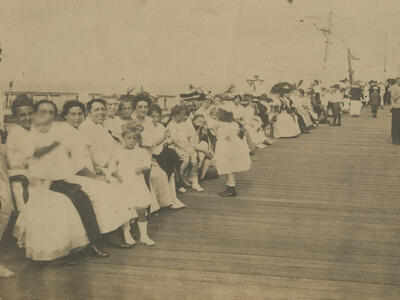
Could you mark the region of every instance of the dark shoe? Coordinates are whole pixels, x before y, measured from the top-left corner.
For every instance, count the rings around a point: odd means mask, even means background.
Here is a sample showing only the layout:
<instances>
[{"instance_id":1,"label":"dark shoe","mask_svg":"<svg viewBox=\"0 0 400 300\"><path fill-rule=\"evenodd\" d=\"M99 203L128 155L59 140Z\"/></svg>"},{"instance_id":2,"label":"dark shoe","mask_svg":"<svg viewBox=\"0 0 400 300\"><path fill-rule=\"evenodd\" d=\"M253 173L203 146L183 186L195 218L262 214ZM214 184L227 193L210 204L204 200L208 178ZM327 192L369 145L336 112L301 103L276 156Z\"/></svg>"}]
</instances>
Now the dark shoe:
<instances>
[{"instance_id":1,"label":"dark shoe","mask_svg":"<svg viewBox=\"0 0 400 300\"><path fill-rule=\"evenodd\" d=\"M224 191L226 192L219 194L223 197L233 197L237 196L237 195L235 187L228 187L227 191Z\"/></svg>"},{"instance_id":2,"label":"dark shoe","mask_svg":"<svg viewBox=\"0 0 400 300\"><path fill-rule=\"evenodd\" d=\"M222 196L227 193L229 192L229 187L227 187L226 190L223 191L217 194L221 195L219 196Z\"/></svg>"},{"instance_id":3,"label":"dark shoe","mask_svg":"<svg viewBox=\"0 0 400 300\"><path fill-rule=\"evenodd\" d=\"M111 255L99 249L96 245L90 244L89 247L89 255L99 258L107 258Z\"/></svg>"},{"instance_id":4,"label":"dark shoe","mask_svg":"<svg viewBox=\"0 0 400 300\"><path fill-rule=\"evenodd\" d=\"M336 126L343 126L341 125L343 124L340 123L336 124Z\"/></svg>"}]
</instances>

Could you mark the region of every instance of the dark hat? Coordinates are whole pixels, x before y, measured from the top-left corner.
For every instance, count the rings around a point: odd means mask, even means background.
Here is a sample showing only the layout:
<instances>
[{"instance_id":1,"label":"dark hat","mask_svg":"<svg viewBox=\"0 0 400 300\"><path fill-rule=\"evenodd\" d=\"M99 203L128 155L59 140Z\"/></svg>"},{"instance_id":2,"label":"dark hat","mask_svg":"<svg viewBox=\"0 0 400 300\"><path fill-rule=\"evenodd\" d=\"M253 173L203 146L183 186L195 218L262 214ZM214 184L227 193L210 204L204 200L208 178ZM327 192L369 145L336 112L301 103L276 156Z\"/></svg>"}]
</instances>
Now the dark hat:
<instances>
[{"instance_id":1,"label":"dark hat","mask_svg":"<svg viewBox=\"0 0 400 300\"><path fill-rule=\"evenodd\" d=\"M219 115L218 117L219 121L226 122L232 122L233 120L233 113L231 112L225 111L227 110L220 109L219 111Z\"/></svg>"}]
</instances>

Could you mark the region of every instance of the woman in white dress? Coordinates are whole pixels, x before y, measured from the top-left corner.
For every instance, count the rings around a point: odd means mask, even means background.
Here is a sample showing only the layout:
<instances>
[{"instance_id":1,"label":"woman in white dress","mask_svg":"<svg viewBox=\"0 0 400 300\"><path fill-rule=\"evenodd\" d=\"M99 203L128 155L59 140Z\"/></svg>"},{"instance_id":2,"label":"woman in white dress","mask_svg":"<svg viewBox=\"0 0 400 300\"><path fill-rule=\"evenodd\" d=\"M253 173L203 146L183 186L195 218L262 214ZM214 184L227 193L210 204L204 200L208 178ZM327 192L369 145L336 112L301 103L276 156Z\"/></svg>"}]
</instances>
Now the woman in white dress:
<instances>
[{"instance_id":1,"label":"woman in white dress","mask_svg":"<svg viewBox=\"0 0 400 300\"><path fill-rule=\"evenodd\" d=\"M248 146L244 141L240 139L238 135L239 131L239 126L233 119L233 113L222 110L219 111L219 120L221 121L221 125L217 130L217 142L216 146L215 159L218 172L219 175L227 175L227 189L219 194L223 197L233 197L237 195L234 173L246 171L250 169L251 163Z\"/></svg>"},{"instance_id":2,"label":"woman in white dress","mask_svg":"<svg viewBox=\"0 0 400 300\"><path fill-rule=\"evenodd\" d=\"M113 186L105 181L103 176L96 175L93 168L93 164L89 150L89 146L86 142L84 136L78 130L84 119L85 108L83 104L78 101L69 101L64 104L63 110L63 114L66 121L63 126L59 126L60 134L68 138L67 143L67 149L75 166L76 174L67 180L73 183L79 184L84 192L90 197L97 217L101 233L107 233L115 230L121 226L128 231L129 220L137 217L136 212L130 209L127 199Z\"/></svg>"},{"instance_id":3,"label":"woman in white dress","mask_svg":"<svg viewBox=\"0 0 400 300\"><path fill-rule=\"evenodd\" d=\"M29 199L27 203L21 210L16 223L13 234L17 239L19 246L26 249L26 256L32 260L43 261L48 261L68 255L72 251L88 245L89 241L80 216L71 201L67 197L60 193L54 192L49 189L52 180L63 176L65 169L54 166L62 161L57 159L54 162L53 158L58 158L57 153L55 156L45 155L40 156L36 150L38 146L41 147L49 145L47 140L41 138L41 133L45 132L49 129L47 120L55 117L55 109L48 108L49 104L45 104L38 112L39 104L35 107L36 113L34 119L34 127L27 137L26 145L29 185Z\"/></svg>"},{"instance_id":4,"label":"woman in white dress","mask_svg":"<svg viewBox=\"0 0 400 300\"><path fill-rule=\"evenodd\" d=\"M283 97L279 97L282 102L281 110L280 111L277 115L277 119L275 123L274 124L274 137L277 138L283 138L296 137L300 135L301 133L296 117L296 116L289 115L287 111L289 108L287 101Z\"/></svg>"},{"instance_id":5,"label":"woman in white dress","mask_svg":"<svg viewBox=\"0 0 400 300\"><path fill-rule=\"evenodd\" d=\"M150 173L150 181L151 187L159 203L160 207L169 207L173 209L185 208L185 204L178 199L176 193L175 178L174 171L178 163L179 159L177 155L173 150L165 146L167 146L170 133L160 122L161 114L161 109L158 105L154 104L150 107L149 114L153 121L154 128L153 133L154 140L152 148L152 155L154 160L152 169Z\"/></svg>"}]
</instances>

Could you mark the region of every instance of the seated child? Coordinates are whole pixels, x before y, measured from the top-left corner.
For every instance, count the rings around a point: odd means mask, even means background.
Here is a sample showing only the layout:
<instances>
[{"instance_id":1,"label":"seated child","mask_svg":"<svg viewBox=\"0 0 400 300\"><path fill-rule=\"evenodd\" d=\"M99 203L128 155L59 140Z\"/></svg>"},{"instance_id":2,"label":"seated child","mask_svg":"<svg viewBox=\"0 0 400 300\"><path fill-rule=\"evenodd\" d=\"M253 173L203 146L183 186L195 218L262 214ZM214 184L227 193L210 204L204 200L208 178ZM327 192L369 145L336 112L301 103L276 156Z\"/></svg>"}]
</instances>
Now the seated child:
<instances>
[{"instance_id":1,"label":"seated child","mask_svg":"<svg viewBox=\"0 0 400 300\"><path fill-rule=\"evenodd\" d=\"M187 112L185 106L181 105L176 105L171 110L172 119L166 128L170 130L171 137L170 140L170 146L178 155L181 162L179 170L179 174L181 178L181 183L189 184L185 179L185 173L190 172L191 186L193 190L201 192L205 190L198 184L198 164L197 153L195 148L196 144L196 133L190 120L187 123Z\"/></svg>"}]
</instances>

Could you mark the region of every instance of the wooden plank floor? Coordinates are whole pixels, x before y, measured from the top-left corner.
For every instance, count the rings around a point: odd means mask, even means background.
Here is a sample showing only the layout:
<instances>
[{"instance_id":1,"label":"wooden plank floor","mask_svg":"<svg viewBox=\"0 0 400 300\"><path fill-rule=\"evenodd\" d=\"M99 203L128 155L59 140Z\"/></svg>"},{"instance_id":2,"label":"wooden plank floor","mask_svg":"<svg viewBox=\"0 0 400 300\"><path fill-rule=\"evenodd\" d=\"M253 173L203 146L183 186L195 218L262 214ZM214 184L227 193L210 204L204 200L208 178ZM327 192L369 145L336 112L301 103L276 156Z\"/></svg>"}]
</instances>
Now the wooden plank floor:
<instances>
[{"instance_id":1,"label":"wooden plank floor","mask_svg":"<svg viewBox=\"0 0 400 300\"><path fill-rule=\"evenodd\" d=\"M151 236L158 242L155 248L140 246L130 250L109 249L113 256L108 259L83 258L78 266L38 267L24 259L23 252L12 245L3 245L1 261L17 273L16 279L0 280L0 296L4 299L292 299L300 300L321 299L400 299L400 183L400 148L390 143L390 117L387 110L380 110L378 120L371 119L369 110L364 110L360 118L345 117L342 127L321 126L310 134L294 139L286 139L257 153L253 160L252 171L238 176L238 198L223 199L215 195L223 186L223 180L215 180L204 183L205 193L188 193L183 197L188 207L180 211L164 211L152 217L150 227Z\"/></svg>"}]
</instances>

